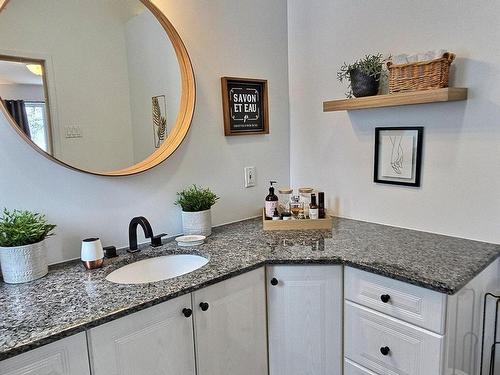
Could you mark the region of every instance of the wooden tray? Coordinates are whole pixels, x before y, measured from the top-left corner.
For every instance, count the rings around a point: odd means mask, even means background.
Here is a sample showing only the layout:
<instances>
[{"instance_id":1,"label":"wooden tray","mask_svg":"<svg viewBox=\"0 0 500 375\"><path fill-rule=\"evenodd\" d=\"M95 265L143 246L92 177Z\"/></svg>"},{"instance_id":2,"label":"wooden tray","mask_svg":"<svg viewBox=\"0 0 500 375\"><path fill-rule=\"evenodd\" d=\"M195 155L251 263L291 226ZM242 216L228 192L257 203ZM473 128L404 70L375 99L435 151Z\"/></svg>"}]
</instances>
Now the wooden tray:
<instances>
[{"instance_id":1,"label":"wooden tray","mask_svg":"<svg viewBox=\"0 0 500 375\"><path fill-rule=\"evenodd\" d=\"M333 224L333 218L327 215L325 219L317 219L313 220L309 219L293 220L265 220L265 210L263 209L262 217L263 223L263 229L266 231L291 230L312 230L327 229L331 229Z\"/></svg>"}]
</instances>

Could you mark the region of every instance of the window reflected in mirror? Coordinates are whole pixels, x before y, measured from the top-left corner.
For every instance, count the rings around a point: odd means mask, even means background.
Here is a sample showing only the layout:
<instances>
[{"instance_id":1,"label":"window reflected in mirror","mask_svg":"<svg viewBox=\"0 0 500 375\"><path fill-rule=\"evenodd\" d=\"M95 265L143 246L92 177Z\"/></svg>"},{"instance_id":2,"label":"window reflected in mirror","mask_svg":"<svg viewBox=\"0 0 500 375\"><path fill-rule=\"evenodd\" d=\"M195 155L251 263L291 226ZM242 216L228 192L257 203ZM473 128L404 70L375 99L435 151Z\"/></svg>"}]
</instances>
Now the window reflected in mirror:
<instances>
[{"instance_id":1,"label":"window reflected in mirror","mask_svg":"<svg viewBox=\"0 0 500 375\"><path fill-rule=\"evenodd\" d=\"M47 106L45 86L44 67L44 62L12 56L0 56L0 99L22 133L44 151L48 153L52 153L52 148L50 134L50 121L47 115Z\"/></svg>"}]
</instances>

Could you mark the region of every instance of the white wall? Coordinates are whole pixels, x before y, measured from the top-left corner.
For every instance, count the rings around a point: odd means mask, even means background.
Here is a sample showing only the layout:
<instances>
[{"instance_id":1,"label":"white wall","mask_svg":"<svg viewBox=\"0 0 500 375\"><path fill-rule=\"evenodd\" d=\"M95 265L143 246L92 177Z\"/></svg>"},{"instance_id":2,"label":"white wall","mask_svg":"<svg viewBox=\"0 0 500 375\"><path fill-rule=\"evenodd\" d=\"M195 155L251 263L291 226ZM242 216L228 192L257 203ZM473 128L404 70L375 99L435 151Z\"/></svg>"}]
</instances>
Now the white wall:
<instances>
[{"instance_id":1,"label":"white wall","mask_svg":"<svg viewBox=\"0 0 500 375\"><path fill-rule=\"evenodd\" d=\"M155 151L152 121L152 96L165 95L167 106L167 133L171 133L176 121L179 110L181 90L180 70L174 48L162 26L151 12L146 11L129 20L126 26L126 40L129 77L134 161L137 163L145 159Z\"/></svg>"},{"instance_id":2,"label":"white wall","mask_svg":"<svg viewBox=\"0 0 500 375\"><path fill-rule=\"evenodd\" d=\"M155 232L181 233L180 210L173 205L175 193L190 184L195 183L210 187L222 197L213 210L214 225L258 215L267 191L267 181L274 178L284 185L289 184L289 133L287 59L286 0L237 0L185 0L181 3L174 0L157 0L156 4L167 14L185 42L194 66L198 89L196 111L190 132L181 146L165 163L146 173L123 178L104 178L74 172L52 163L36 153L9 127L4 118L0 118L0 207L36 210L46 213L50 221L58 224L57 234L51 241L50 262L78 257L81 238L100 235L105 245L114 244L122 247L127 244L128 223L133 216L143 215L150 219ZM220 85L222 75L263 78L269 79L270 128L271 134L264 136L224 137ZM243 189L243 166L257 166L257 188Z\"/></svg>"},{"instance_id":3,"label":"white wall","mask_svg":"<svg viewBox=\"0 0 500 375\"><path fill-rule=\"evenodd\" d=\"M500 2L483 0L471 2L465 0L379 1L323 0L308 1L288 0L289 28L289 60L291 136L291 179L294 186L307 184L324 188L330 207L341 216L495 242L499 243L500 183L500 49L492 47L500 36ZM345 89L336 79L336 71L344 61L351 61L368 53L398 53L439 49L448 49L458 54L454 70L454 85L470 87L470 100L463 102L344 112L322 113L322 101L343 97ZM422 188L407 188L373 183L374 126L425 125Z\"/></svg>"}]
</instances>

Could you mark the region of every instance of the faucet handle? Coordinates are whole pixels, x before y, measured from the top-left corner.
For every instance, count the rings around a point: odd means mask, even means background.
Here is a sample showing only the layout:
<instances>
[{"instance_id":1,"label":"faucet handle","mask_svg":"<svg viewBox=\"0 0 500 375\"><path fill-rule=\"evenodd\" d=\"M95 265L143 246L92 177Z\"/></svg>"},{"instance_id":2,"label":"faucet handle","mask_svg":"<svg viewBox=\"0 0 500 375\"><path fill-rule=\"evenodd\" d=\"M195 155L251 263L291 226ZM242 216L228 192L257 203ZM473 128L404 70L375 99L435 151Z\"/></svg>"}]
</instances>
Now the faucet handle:
<instances>
[{"instance_id":1,"label":"faucet handle","mask_svg":"<svg viewBox=\"0 0 500 375\"><path fill-rule=\"evenodd\" d=\"M157 247L162 246L162 237L164 237L168 235L165 233L161 233L163 234L156 235L151 238L151 246L153 247Z\"/></svg>"}]
</instances>

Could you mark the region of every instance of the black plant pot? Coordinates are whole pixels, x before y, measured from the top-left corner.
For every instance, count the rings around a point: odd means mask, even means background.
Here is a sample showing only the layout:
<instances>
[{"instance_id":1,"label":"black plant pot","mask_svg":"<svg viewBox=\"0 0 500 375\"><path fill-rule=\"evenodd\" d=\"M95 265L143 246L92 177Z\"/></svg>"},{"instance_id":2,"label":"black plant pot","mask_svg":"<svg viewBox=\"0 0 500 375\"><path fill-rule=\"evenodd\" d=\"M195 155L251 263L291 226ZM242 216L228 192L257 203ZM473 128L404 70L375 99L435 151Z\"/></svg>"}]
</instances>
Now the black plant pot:
<instances>
[{"instance_id":1,"label":"black plant pot","mask_svg":"<svg viewBox=\"0 0 500 375\"><path fill-rule=\"evenodd\" d=\"M350 77L352 92L355 97L359 97L372 96L377 94L379 89L379 77L370 76L364 73L360 69L355 69L350 71Z\"/></svg>"}]
</instances>

